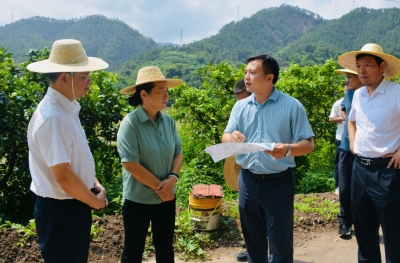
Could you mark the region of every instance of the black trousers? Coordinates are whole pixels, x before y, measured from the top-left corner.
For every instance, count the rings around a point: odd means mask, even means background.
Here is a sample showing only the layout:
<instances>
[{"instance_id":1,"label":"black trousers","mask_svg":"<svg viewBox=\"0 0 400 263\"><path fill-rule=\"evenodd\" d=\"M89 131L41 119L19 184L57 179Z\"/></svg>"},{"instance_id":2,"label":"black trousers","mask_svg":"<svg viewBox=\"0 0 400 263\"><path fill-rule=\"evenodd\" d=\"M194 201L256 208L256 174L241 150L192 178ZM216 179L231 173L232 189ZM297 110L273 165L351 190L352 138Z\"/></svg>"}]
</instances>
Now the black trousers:
<instances>
[{"instance_id":1,"label":"black trousers","mask_svg":"<svg viewBox=\"0 0 400 263\"><path fill-rule=\"evenodd\" d=\"M353 213L351 199L351 180L352 176L353 164L355 157L351 152L343 151L341 149L339 156L338 174L339 188L340 212L338 218L339 224L349 227L353 226Z\"/></svg>"},{"instance_id":2,"label":"black trousers","mask_svg":"<svg viewBox=\"0 0 400 263\"><path fill-rule=\"evenodd\" d=\"M49 198L44 198L37 195L34 214L38 239L42 256L46 263L68 263L72 262L77 263L87 263L90 243L90 232L92 219L91 212L91 208L87 205L75 199L60 200Z\"/></svg>"},{"instance_id":3,"label":"black trousers","mask_svg":"<svg viewBox=\"0 0 400 263\"><path fill-rule=\"evenodd\" d=\"M240 218L248 256L248 263L293 263L293 228L294 198L294 176L293 169L289 168L286 177L264 180L257 180L250 174L248 170L242 169L239 176L239 206ZM270 253L268 257L268 249Z\"/></svg>"},{"instance_id":4,"label":"black trousers","mask_svg":"<svg viewBox=\"0 0 400 263\"><path fill-rule=\"evenodd\" d=\"M386 164L376 165L362 165L358 159L354 160L352 186L352 199L354 210L354 224L357 241L359 247L358 254L358 262L369 263L376 263L381 262L381 257L379 243L379 225L381 225L383 234L385 247L386 263L400 263L400 170L392 167L387 170L387 164L391 158L386 158L388 160Z\"/></svg>"},{"instance_id":5,"label":"black trousers","mask_svg":"<svg viewBox=\"0 0 400 263\"><path fill-rule=\"evenodd\" d=\"M125 234L124 247L121 259L121 263L138 263L142 262L142 257L144 250L146 237L150 223L151 221L153 240L155 249L156 263L174 263L173 239L175 223L175 215L176 199L162 203L160 204L144 204L133 202L129 200L125 200L122 208Z\"/></svg>"},{"instance_id":6,"label":"black trousers","mask_svg":"<svg viewBox=\"0 0 400 263\"><path fill-rule=\"evenodd\" d=\"M340 151L339 147L342 141L335 139L335 151L334 168L334 174L335 186L334 184L335 189L339 186L338 175L339 157Z\"/></svg>"}]
</instances>

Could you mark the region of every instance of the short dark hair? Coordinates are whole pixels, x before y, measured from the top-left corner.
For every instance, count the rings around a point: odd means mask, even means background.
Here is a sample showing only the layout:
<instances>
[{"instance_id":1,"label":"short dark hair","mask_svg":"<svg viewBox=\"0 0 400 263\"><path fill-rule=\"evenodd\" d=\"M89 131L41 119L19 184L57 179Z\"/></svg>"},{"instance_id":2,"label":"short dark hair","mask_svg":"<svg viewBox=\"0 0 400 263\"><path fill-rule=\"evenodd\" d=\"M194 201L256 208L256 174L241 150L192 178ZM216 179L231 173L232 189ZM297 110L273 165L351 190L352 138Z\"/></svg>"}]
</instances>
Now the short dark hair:
<instances>
[{"instance_id":1,"label":"short dark hair","mask_svg":"<svg viewBox=\"0 0 400 263\"><path fill-rule=\"evenodd\" d=\"M246 59L247 63L248 63L255 60L261 60L262 62L262 66L264 71L264 75L271 74L273 74L274 78L273 80L273 84L276 84L277 81L279 76L279 65L276 59L266 54L260 54L262 55L258 55L250 57Z\"/></svg>"},{"instance_id":2,"label":"short dark hair","mask_svg":"<svg viewBox=\"0 0 400 263\"><path fill-rule=\"evenodd\" d=\"M63 72L57 72L53 73L47 73L47 76L50 82L56 82L59 77L62 73Z\"/></svg>"},{"instance_id":3,"label":"short dark hair","mask_svg":"<svg viewBox=\"0 0 400 263\"><path fill-rule=\"evenodd\" d=\"M378 66L380 66L382 62L383 62L385 61L381 58L375 55L363 53L356 55L356 61L364 57L370 56L370 57L374 58Z\"/></svg>"},{"instance_id":4,"label":"short dark hair","mask_svg":"<svg viewBox=\"0 0 400 263\"><path fill-rule=\"evenodd\" d=\"M239 94L243 92L247 91L246 88L245 84L243 79L238 81L237 81L233 89L234 93L235 94Z\"/></svg>"},{"instance_id":5,"label":"short dark hair","mask_svg":"<svg viewBox=\"0 0 400 263\"><path fill-rule=\"evenodd\" d=\"M152 90L155 86L155 82L148 82L150 83L146 83L136 86L136 91L133 95L128 98L128 104L132 106L143 105L143 102L141 98L140 93L143 89L144 91L145 89L146 93L151 93Z\"/></svg>"}]
</instances>

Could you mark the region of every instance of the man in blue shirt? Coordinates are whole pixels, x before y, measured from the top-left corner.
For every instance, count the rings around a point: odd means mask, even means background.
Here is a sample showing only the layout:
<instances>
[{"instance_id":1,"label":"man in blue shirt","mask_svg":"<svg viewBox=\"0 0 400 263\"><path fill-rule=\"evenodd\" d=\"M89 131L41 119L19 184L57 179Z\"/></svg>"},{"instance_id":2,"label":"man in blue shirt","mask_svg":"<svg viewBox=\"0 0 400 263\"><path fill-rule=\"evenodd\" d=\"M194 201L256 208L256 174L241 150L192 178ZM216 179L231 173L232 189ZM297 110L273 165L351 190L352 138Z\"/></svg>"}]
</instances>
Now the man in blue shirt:
<instances>
[{"instance_id":1,"label":"man in blue shirt","mask_svg":"<svg viewBox=\"0 0 400 263\"><path fill-rule=\"evenodd\" d=\"M363 86L356 72L348 69L340 69L335 72L342 74L346 76L349 89L346 93L341 105L341 115L345 120L342 138L339 148L338 176L339 186L340 213L338 216L339 226L338 235L341 237L346 237L351 236L351 229L353 222L351 199L351 183L353 162L355 157L350 150L348 131L348 118L352 105L352 101L355 90L356 90Z\"/></svg>"},{"instance_id":2,"label":"man in blue shirt","mask_svg":"<svg viewBox=\"0 0 400 263\"><path fill-rule=\"evenodd\" d=\"M237 156L237 163L243 167L239 177L239 210L243 233L250 263L262 263L266 262L283 263L293 263L293 223L294 189L294 177L292 168L295 167L294 156L300 156L312 152L314 148L313 134L304 109L300 102L286 94L279 92L274 86L278 79L279 73L279 66L277 61L268 55L258 55L247 59L248 64L245 71L245 84L248 91L254 93L247 98L239 101L233 107L228 124L222 138L222 142L250 142L254 143L275 142L276 146L272 151L254 152ZM270 261L268 261L268 243L269 241Z\"/></svg>"}]
</instances>

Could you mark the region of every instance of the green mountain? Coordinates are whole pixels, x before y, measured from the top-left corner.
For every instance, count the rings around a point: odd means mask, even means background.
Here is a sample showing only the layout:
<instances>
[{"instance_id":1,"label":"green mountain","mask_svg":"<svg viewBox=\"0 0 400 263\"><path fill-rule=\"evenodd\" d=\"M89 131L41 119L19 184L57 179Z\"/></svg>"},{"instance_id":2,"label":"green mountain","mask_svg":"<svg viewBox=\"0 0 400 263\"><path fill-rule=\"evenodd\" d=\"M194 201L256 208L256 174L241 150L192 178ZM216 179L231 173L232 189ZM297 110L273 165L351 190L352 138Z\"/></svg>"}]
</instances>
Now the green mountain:
<instances>
[{"instance_id":1,"label":"green mountain","mask_svg":"<svg viewBox=\"0 0 400 263\"><path fill-rule=\"evenodd\" d=\"M101 15L94 15L78 19L64 20L60 20L42 17L35 17L19 20L13 23L0 27L0 46L6 46L10 52L14 53L14 57L17 62L25 61L24 57L30 49L42 49L45 47L51 48L53 42L58 39L71 38L80 40L84 46L88 56L100 57L110 64L109 70L116 70L123 62L128 60L137 54L146 52L157 46L153 40L143 36L138 31L133 29L123 22L116 19L109 19Z\"/></svg>"},{"instance_id":2,"label":"green mountain","mask_svg":"<svg viewBox=\"0 0 400 263\"><path fill-rule=\"evenodd\" d=\"M385 53L389 53L400 58L400 8L379 9L358 8L338 19L331 20L324 26L312 32L289 44L285 47L277 52L275 56L282 65L289 65L290 62L302 65L311 65L317 63L322 63L329 58L337 59L340 54L353 50L360 50L363 45L367 43L377 43L383 47Z\"/></svg>"},{"instance_id":3,"label":"green mountain","mask_svg":"<svg viewBox=\"0 0 400 263\"><path fill-rule=\"evenodd\" d=\"M287 5L261 10L248 18L229 23L222 27L217 34L201 40L181 46L168 43L157 43L141 34L121 21L107 18L101 15L96 15L78 19L62 20L40 17L25 19L0 27L0 46L5 46L14 54L17 61L22 61L30 49L50 48L54 40L64 38L75 38L82 41L89 56L101 57L111 65L109 70L117 71L121 87L133 84L139 68L150 65L158 65L168 78L180 77L193 86L200 86L202 81L197 71L205 65L226 60L233 64L243 63L248 56L264 53L270 54L277 58L282 68L293 62L302 65L311 65L317 63L323 63L330 58L337 59L338 55L347 51L360 49L365 43L374 42L384 46L384 51L400 57L400 8L380 9L357 8L338 19L326 20L307 10Z\"/></svg>"},{"instance_id":4,"label":"green mountain","mask_svg":"<svg viewBox=\"0 0 400 263\"><path fill-rule=\"evenodd\" d=\"M131 85L136 77L137 71L139 68L150 65L155 65L160 67L167 77L177 77L182 78L191 85L198 86L202 83L197 70L209 63L218 63L224 60L228 60L235 64L244 63L247 56L263 53L275 54L279 50L283 48L292 42L324 26L328 22L319 16L309 11L300 8L287 5L283 5L279 7L270 8L261 10L249 18L245 18L237 22L232 22L222 27L218 34L190 44L185 45L182 47L169 47L153 49L146 54L139 54L131 60L123 64L118 72L120 76L121 86Z\"/></svg>"},{"instance_id":5,"label":"green mountain","mask_svg":"<svg viewBox=\"0 0 400 263\"><path fill-rule=\"evenodd\" d=\"M209 51L210 53L218 55L222 59L238 62L242 62L249 56L262 53L273 54L286 46L290 43L324 26L328 22L318 15L304 9L287 5L281 5L280 7L276 7L260 10L249 18L245 18L236 23L232 22L222 27L218 34L188 45L190 46Z\"/></svg>"}]
</instances>

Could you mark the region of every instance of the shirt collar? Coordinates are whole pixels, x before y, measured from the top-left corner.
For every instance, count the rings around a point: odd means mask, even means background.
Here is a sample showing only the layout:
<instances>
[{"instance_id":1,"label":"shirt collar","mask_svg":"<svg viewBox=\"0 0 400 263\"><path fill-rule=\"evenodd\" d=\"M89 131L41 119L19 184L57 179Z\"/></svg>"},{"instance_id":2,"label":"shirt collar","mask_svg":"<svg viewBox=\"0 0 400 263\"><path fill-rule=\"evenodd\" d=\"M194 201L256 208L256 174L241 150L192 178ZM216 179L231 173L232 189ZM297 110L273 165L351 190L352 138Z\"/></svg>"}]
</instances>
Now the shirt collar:
<instances>
[{"instance_id":1,"label":"shirt collar","mask_svg":"<svg viewBox=\"0 0 400 263\"><path fill-rule=\"evenodd\" d=\"M49 87L47 91L46 96L48 96L56 101L68 112L78 114L81 107L79 103L75 100L71 102L71 101L58 91L50 87Z\"/></svg>"},{"instance_id":2,"label":"shirt collar","mask_svg":"<svg viewBox=\"0 0 400 263\"><path fill-rule=\"evenodd\" d=\"M151 119L150 118L145 111L141 105L137 108L137 109L139 121L142 123L147 121ZM163 119L163 117L161 113L162 112L158 112L157 116L156 123L162 119Z\"/></svg>"},{"instance_id":3,"label":"shirt collar","mask_svg":"<svg viewBox=\"0 0 400 263\"><path fill-rule=\"evenodd\" d=\"M280 92L277 90L275 86L274 85L273 90L269 97L263 104L263 105L270 100L274 101L275 103L278 100ZM256 100L254 94L253 94L250 96L249 103L258 104L259 104Z\"/></svg>"},{"instance_id":4,"label":"shirt collar","mask_svg":"<svg viewBox=\"0 0 400 263\"><path fill-rule=\"evenodd\" d=\"M378 86L377 88L372 95L377 94L385 94L386 89L389 81L384 78ZM365 85L361 91L360 91L363 96L369 96L368 91L368 89Z\"/></svg>"}]
</instances>

